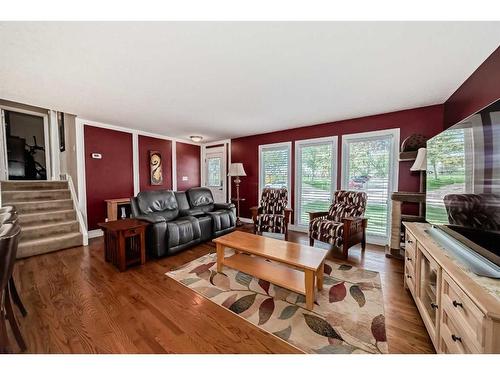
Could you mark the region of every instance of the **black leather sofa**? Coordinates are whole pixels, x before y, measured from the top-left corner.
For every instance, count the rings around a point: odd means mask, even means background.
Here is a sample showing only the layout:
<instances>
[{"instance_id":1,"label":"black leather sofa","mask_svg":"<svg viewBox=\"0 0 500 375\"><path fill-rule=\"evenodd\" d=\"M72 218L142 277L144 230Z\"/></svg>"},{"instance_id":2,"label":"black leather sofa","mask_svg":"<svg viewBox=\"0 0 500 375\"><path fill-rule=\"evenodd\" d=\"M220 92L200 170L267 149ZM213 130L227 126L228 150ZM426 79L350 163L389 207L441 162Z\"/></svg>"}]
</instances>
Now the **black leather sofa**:
<instances>
[{"instance_id":1,"label":"black leather sofa","mask_svg":"<svg viewBox=\"0 0 500 375\"><path fill-rule=\"evenodd\" d=\"M132 217L144 220L150 223L147 230L146 240L147 248L150 254L156 257L171 255L194 245L233 231L236 225L235 204L215 203L211 191L207 188L199 187L190 189L184 192L167 190L147 191L141 192L135 197L131 198L131 207Z\"/></svg>"}]
</instances>

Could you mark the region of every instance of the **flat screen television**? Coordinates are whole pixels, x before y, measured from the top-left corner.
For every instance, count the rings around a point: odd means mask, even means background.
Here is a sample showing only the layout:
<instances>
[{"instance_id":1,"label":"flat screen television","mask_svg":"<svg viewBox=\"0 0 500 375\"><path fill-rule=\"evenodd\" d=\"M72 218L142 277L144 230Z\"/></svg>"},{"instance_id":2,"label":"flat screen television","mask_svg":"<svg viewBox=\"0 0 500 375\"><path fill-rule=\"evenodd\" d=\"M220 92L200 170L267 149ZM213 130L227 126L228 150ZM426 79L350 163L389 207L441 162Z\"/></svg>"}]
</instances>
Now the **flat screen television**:
<instances>
[{"instance_id":1,"label":"flat screen television","mask_svg":"<svg viewBox=\"0 0 500 375\"><path fill-rule=\"evenodd\" d=\"M427 141L426 202L426 220L491 262L500 267L500 99L492 104Z\"/></svg>"}]
</instances>

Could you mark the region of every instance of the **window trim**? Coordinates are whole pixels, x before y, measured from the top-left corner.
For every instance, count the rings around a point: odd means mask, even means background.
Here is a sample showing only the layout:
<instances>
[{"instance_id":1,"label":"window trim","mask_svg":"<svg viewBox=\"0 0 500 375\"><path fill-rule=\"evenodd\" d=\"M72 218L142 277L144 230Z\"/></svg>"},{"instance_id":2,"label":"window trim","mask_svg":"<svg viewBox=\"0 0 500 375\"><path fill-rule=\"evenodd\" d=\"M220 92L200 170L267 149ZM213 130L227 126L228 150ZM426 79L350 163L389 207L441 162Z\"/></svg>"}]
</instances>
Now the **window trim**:
<instances>
[{"instance_id":1,"label":"window trim","mask_svg":"<svg viewBox=\"0 0 500 375\"><path fill-rule=\"evenodd\" d=\"M287 208L291 207L291 199L290 199L292 187L291 182L292 184L292 171L291 167L292 163L291 156L292 158L292 141L288 142L283 142L268 144L259 145L258 150L258 187L259 189L257 206L259 204L262 193L263 188L262 184L263 180L263 172L262 163L263 161L262 156L262 152L266 150L271 149L283 147L287 147L288 157L288 173L287 180L288 196L289 198Z\"/></svg>"},{"instance_id":2,"label":"window trim","mask_svg":"<svg viewBox=\"0 0 500 375\"><path fill-rule=\"evenodd\" d=\"M301 160L300 153L300 148L304 145L323 144L328 142L332 142L333 148L332 169L332 195L330 198L331 200L333 196L333 192L337 190L338 176L338 136L328 136L326 137L322 137L295 141L295 188L294 205L295 209L294 222L294 227L299 230L304 230L308 228L308 225L302 224L300 222L300 191L301 193L300 184L301 173L299 168Z\"/></svg>"},{"instance_id":3,"label":"window trim","mask_svg":"<svg viewBox=\"0 0 500 375\"><path fill-rule=\"evenodd\" d=\"M390 196L392 192L398 191L399 181L399 158L400 136L400 128L393 128L389 129L365 132L342 135L342 151L341 155L342 159L341 174L341 189L346 190L348 189L348 183L346 180L346 176L348 157L347 153L348 147L348 141L355 140L361 141L364 140L372 140L380 137L384 137L388 135L392 135L394 141L392 145L390 165L390 171L389 169L391 185L388 194L388 224L387 237L377 236L367 234L367 241L374 244L384 245L388 245L390 240L390 233L392 222L391 214L392 204Z\"/></svg>"}]
</instances>

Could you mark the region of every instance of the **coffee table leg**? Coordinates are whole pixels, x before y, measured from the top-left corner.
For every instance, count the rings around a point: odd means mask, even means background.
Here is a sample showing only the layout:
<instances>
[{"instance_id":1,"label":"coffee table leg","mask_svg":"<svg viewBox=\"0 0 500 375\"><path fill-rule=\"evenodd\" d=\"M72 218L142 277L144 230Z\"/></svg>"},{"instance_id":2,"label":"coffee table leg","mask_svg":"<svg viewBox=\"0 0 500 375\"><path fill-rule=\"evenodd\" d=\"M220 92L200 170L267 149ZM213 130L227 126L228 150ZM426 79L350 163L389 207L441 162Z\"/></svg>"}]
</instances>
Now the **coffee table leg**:
<instances>
[{"instance_id":1,"label":"coffee table leg","mask_svg":"<svg viewBox=\"0 0 500 375\"><path fill-rule=\"evenodd\" d=\"M313 311L315 293L314 288L314 280L315 276L313 271L309 270L305 270L305 284L306 304L306 308Z\"/></svg>"},{"instance_id":2,"label":"coffee table leg","mask_svg":"<svg viewBox=\"0 0 500 375\"><path fill-rule=\"evenodd\" d=\"M324 267L324 262L322 262L322 263L319 267L316 273L317 275L317 287L318 291L321 291L323 289L323 285Z\"/></svg>"},{"instance_id":3,"label":"coffee table leg","mask_svg":"<svg viewBox=\"0 0 500 375\"><path fill-rule=\"evenodd\" d=\"M223 266L224 252L224 248L221 244L217 243L216 245L217 259L217 272L222 272Z\"/></svg>"}]
</instances>

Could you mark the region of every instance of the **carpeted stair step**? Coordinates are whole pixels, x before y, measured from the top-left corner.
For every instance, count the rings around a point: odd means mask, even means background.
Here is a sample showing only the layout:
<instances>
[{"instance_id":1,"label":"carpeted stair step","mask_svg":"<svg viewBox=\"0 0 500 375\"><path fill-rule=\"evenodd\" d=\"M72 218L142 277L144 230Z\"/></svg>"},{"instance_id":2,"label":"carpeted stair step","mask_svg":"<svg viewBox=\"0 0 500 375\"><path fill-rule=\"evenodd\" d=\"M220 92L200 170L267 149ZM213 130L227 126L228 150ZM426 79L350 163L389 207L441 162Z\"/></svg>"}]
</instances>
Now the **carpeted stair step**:
<instances>
[{"instance_id":1,"label":"carpeted stair step","mask_svg":"<svg viewBox=\"0 0 500 375\"><path fill-rule=\"evenodd\" d=\"M55 190L68 189L68 181L2 181L0 184L0 188L2 191L37 190Z\"/></svg>"},{"instance_id":2,"label":"carpeted stair step","mask_svg":"<svg viewBox=\"0 0 500 375\"><path fill-rule=\"evenodd\" d=\"M34 201L24 202L16 202L15 205L18 214L26 214L39 212L58 211L69 210L73 209L73 201L70 199L64 199L62 200Z\"/></svg>"},{"instance_id":3,"label":"carpeted stair step","mask_svg":"<svg viewBox=\"0 0 500 375\"><path fill-rule=\"evenodd\" d=\"M50 190L29 190L7 191L2 191L2 204L5 205L12 204L16 205L16 202L37 201L57 200L68 199L72 198L68 189L52 189Z\"/></svg>"},{"instance_id":4,"label":"carpeted stair step","mask_svg":"<svg viewBox=\"0 0 500 375\"><path fill-rule=\"evenodd\" d=\"M75 220L73 221L62 222L49 224L43 223L40 225L26 226L22 228L21 237L20 236L21 241L26 241L54 236L57 235L69 234L70 233L79 232L79 223Z\"/></svg>"},{"instance_id":5,"label":"carpeted stair step","mask_svg":"<svg viewBox=\"0 0 500 375\"><path fill-rule=\"evenodd\" d=\"M41 254L63 249L79 246L83 244L82 234L78 232L61 235L58 235L26 241L21 240L18 247L17 258L24 258L30 256Z\"/></svg>"},{"instance_id":6,"label":"carpeted stair step","mask_svg":"<svg viewBox=\"0 0 500 375\"><path fill-rule=\"evenodd\" d=\"M52 223L58 223L76 220L76 211L72 209L73 210L54 211L26 214L19 215L19 221L22 229L32 226L34 226Z\"/></svg>"}]
</instances>

